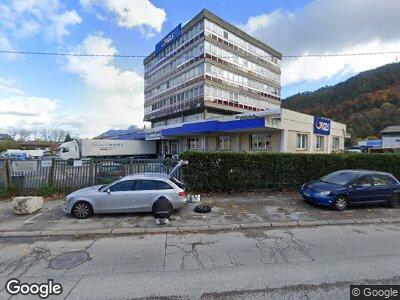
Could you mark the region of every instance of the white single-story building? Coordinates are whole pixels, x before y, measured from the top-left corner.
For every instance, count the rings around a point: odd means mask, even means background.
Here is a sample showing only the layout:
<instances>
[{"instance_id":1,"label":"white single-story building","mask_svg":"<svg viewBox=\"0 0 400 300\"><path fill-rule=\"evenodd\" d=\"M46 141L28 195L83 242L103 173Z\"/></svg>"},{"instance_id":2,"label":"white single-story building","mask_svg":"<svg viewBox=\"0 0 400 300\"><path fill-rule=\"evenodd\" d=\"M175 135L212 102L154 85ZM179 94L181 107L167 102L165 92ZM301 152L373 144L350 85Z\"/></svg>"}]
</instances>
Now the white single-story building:
<instances>
[{"instance_id":1,"label":"white single-story building","mask_svg":"<svg viewBox=\"0 0 400 300\"><path fill-rule=\"evenodd\" d=\"M158 153L164 155L176 155L186 151L221 152L245 152L254 153L263 151L299 153L329 153L344 150L345 139L350 137L346 130L346 125L329 119L309 115L282 108L249 113L239 114L217 118L206 118L192 122L186 122L149 129L145 130L145 140L157 140Z\"/></svg>"}]
</instances>

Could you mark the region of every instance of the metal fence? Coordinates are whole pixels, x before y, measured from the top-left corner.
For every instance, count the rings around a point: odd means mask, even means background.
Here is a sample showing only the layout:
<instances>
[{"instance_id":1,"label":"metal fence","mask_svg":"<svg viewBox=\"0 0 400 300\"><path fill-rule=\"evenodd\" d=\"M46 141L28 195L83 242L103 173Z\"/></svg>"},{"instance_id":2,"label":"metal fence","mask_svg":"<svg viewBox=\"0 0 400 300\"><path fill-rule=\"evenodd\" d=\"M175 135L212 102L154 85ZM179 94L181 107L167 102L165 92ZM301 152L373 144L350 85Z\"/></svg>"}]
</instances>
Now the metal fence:
<instances>
[{"instance_id":1,"label":"metal fence","mask_svg":"<svg viewBox=\"0 0 400 300\"><path fill-rule=\"evenodd\" d=\"M127 175L131 174L147 172L154 173L169 173L178 162L176 159L141 159L139 160L131 158L109 159L96 159L95 158L71 161L66 161L54 159L50 160L34 160L22 161L0 160L0 187L12 186L16 188L25 189L37 189L46 186L51 186L56 189L70 189L111 182ZM179 177L179 173L175 176Z\"/></svg>"}]
</instances>

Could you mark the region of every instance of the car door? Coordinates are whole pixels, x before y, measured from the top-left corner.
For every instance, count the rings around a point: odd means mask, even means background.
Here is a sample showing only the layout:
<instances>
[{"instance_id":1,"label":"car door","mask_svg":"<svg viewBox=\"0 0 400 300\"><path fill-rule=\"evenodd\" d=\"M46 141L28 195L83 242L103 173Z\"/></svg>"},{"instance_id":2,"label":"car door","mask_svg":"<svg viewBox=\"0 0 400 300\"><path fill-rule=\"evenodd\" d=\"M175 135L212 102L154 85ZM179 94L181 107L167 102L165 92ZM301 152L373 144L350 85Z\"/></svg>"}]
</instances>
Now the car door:
<instances>
[{"instance_id":1,"label":"car door","mask_svg":"<svg viewBox=\"0 0 400 300\"><path fill-rule=\"evenodd\" d=\"M131 202L136 181L132 180L126 180L124 181L120 181L109 187L104 193L106 193L102 200L100 204L101 211L105 213L108 212L112 213L113 212L127 212L131 210Z\"/></svg>"},{"instance_id":2,"label":"car door","mask_svg":"<svg viewBox=\"0 0 400 300\"><path fill-rule=\"evenodd\" d=\"M390 201L393 194L394 188L394 183L390 177L384 174L374 174L372 175L373 185L373 193L379 201L386 202Z\"/></svg>"},{"instance_id":3,"label":"car door","mask_svg":"<svg viewBox=\"0 0 400 300\"><path fill-rule=\"evenodd\" d=\"M132 210L140 212L144 212L151 211L153 202L157 199L158 193L158 185L156 180L145 179L141 179L136 181L136 187L133 193L132 199L131 201L132 205Z\"/></svg>"},{"instance_id":4,"label":"car door","mask_svg":"<svg viewBox=\"0 0 400 300\"><path fill-rule=\"evenodd\" d=\"M360 203L373 201L374 197L371 197L372 185L372 180L370 175L364 175L359 178L353 181L348 190L348 194L351 198L351 202L356 203Z\"/></svg>"}]
</instances>

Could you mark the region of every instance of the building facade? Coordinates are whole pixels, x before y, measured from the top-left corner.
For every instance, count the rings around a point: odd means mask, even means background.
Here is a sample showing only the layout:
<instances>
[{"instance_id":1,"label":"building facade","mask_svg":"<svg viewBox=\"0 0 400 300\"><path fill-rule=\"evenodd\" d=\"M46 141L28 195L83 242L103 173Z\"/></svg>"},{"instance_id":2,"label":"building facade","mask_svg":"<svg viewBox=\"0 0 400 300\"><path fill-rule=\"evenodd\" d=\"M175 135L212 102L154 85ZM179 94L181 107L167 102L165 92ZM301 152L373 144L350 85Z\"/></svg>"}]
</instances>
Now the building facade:
<instances>
[{"instance_id":1,"label":"building facade","mask_svg":"<svg viewBox=\"0 0 400 300\"><path fill-rule=\"evenodd\" d=\"M394 149L399 150L400 148L400 126L388 126L380 132L381 138L381 145L382 149Z\"/></svg>"},{"instance_id":2,"label":"building facade","mask_svg":"<svg viewBox=\"0 0 400 300\"><path fill-rule=\"evenodd\" d=\"M151 122L152 128L179 123L219 117L228 115L279 108L280 104L280 63L282 55L268 46L221 19L207 10L203 10L183 27L179 25L173 30L155 47L155 51L144 60L145 80L145 87L144 120Z\"/></svg>"},{"instance_id":3,"label":"building facade","mask_svg":"<svg viewBox=\"0 0 400 300\"><path fill-rule=\"evenodd\" d=\"M240 114L225 117L171 125L148 130L146 134L146 140L157 140L159 144L159 154L177 155L187 151L215 152L246 152L250 153L265 152L315 153L327 153L338 152L344 149L345 138L349 137L346 131L346 125L326 119L322 119L323 127L319 118L285 109L279 109L250 113Z\"/></svg>"},{"instance_id":4,"label":"building facade","mask_svg":"<svg viewBox=\"0 0 400 300\"><path fill-rule=\"evenodd\" d=\"M180 24L155 46L155 51L144 60L145 76L145 85L144 120L152 123L150 129L145 130L145 140L157 140L158 153L162 155L177 155L185 151L211 151L258 152L262 151L308 153L329 153L343 150L345 138L349 136L346 132L346 125L323 118L308 115L281 108L280 95L280 66L282 54L221 19L207 10L203 10L182 28Z\"/></svg>"}]
</instances>

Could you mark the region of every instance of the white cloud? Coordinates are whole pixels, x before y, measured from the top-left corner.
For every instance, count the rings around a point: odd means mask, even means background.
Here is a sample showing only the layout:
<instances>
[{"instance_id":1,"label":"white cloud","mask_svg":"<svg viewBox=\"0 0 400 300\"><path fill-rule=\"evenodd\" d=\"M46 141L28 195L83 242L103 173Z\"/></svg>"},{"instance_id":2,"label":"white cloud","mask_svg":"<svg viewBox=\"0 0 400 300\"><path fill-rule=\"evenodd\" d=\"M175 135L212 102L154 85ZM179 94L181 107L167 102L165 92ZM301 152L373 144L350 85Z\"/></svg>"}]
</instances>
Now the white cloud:
<instances>
[{"instance_id":1,"label":"white cloud","mask_svg":"<svg viewBox=\"0 0 400 300\"><path fill-rule=\"evenodd\" d=\"M341 53L364 52L398 51L400 43L400 20L397 15L400 10L400 0L387 0L383 2L372 0L315 0L295 12L278 10L271 13L250 17L247 22L242 28L248 33L257 37L284 54L307 54L320 53L324 54ZM321 59L302 58L296 59L285 59L282 66L282 84L287 85L302 81L311 81L324 79L339 74L351 74L387 63L393 62L397 55L377 56L364 57L340 57Z\"/></svg>"},{"instance_id":2,"label":"white cloud","mask_svg":"<svg viewBox=\"0 0 400 300\"><path fill-rule=\"evenodd\" d=\"M0 32L0 49L6 51L15 51L15 49L7 37ZM19 56L16 54L2 54L1 58L2 57L4 57L11 60L15 59Z\"/></svg>"},{"instance_id":3,"label":"white cloud","mask_svg":"<svg viewBox=\"0 0 400 300\"><path fill-rule=\"evenodd\" d=\"M133 1L129 0L80 0L83 7L96 10L97 6L109 12L113 13L116 17L117 24L122 27L129 28L139 27L146 36L151 36L152 33L146 30L144 26L151 28L160 33L162 26L166 19L166 14L165 10L157 7L148 0L137 0Z\"/></svg>"},{"instance_id":4,"label":"white cloud","mask_svg":"<svg viewBox=\"0 0 400 300\"><path fill-rule=\"evenodd\" d=\"M91 90L91 97L81 104L83 106L82 111L88 112L85 116L85 125L83 129L85 135L96 135L111 128L118 129L127 127L133 124L141 126L143 123L143 105L144 97L143 95L144 83L143 77L132 71L125 71L118 68L115 64L113 57L68 57L66 63L65 69L70 72L75 73L81 78ZM85 53L95 53L116 54L117 52L112 40L104 37L100 34L88 35L82 43L73 49L74 52Z\"/></svg>"},{"instance_id":5,"label":"white cloud","mask_svg":"<svg viewBox=\"0 0 400 300\"><path fill-rule=\"evenodd\" d=\"M66 129L74 131L78 130L79 122L79 117L65 114L57 101L48 98L27 96L23 95L17 95L0 99L0 116L1 120L0 128L0 132L6 132L10 128L17 128L33 130L50 129Z\"/></svg>"},{"instance_id":6,"label":"white cloud","mask_svg":"<svg viewBox=\"0 0 400 300\"><path fill-rule=\"evenodd\" d=\"M42 35L49 40L56 40L60 43L69 33L69 28L74 25L81 23L82 19L75 10L68 10L61 4L59 0L6 0L4 4L0 4L0 34L11 39L23 39L37 35Z\"/></svg>"},{"instance_id":7,"label":"white cloud","mask_svg":"<svg viewBox=\"0 0 400 300\"><path fill-rule=\"evenodd\" d=\"M16 87L15 86L15 80L11 78L6 78L0 77L0 95L4 94L5 95L22 95L23 93L21 90Z\"/></svg>"},{"instance_id":8,"label":"white cloud","mask_svg":"<svg viewBox=\"0 0 400 300\"><path fill-rule=\"evenodd\" d=\"M75 10L71 10L73 11L67 11L63 13L59 14L56 14L51 17L52 23L53 21L52 27L53 27L50 33L54 35L59 42L61 42L63 38L69 34L68 26L69 28L69 26L78 24L82 22L82 20Z\"/></svg>"},{"instance_id":9,"label":"white cloud","mask_svg":"<svg viewBox=\"0 0 400 300\"><path fill-rule=\"evenodd\" d=\"M143 97L144 82L143 77L132 71L119 69L112 57L66 57L64 69L79 76L88 87L87 96L77 103L76 113L67 113L66 104L56 99L27 95L17 87L14 79L0 77L0 132L5 131L9 128L42 129L66 129L78 132L84 137L93 137L111 128L116 129L124 129L133 124L143 126ZM71 52L88 53L96 52L100 53L113 54L117 53L112 40L104 37L100 34L88 35L83 42L72 49Z\"/></svg>"},{"instance_id":10,"label":"white cloud","mask_svg":"<svg viewBox=\"0 0 400 300\"><path fill-rule=\"evenodd\" d=\"M114 59L111 57L68 57L67 70L71 72L76 73L90 86L99 90L117 91L126 91L131 92L139 88L143 89L143 78L135 73L130 71L121 71L114 63ZM72 50L72 52L88 54L93 53L97 53L113 55L117 54L117 49L113 46L113 42L110 38L105 38L100 34L93 35L88 35L83 42Z\"/></svg>"}]
</instances>

